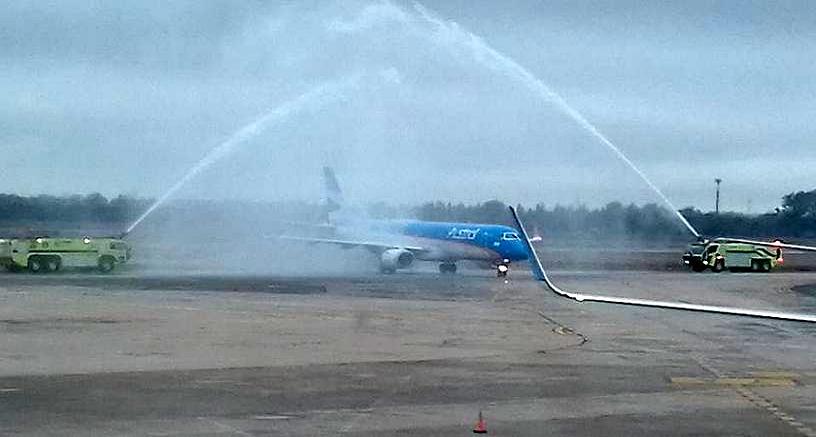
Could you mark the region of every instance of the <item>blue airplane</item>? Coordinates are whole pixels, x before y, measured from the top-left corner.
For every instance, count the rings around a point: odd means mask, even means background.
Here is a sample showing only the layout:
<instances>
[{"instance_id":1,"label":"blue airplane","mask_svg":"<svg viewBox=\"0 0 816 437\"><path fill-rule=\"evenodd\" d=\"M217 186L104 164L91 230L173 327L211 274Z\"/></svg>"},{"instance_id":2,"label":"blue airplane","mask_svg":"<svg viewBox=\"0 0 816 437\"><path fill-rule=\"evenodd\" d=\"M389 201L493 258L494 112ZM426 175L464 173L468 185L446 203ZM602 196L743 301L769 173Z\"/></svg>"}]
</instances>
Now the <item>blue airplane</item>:
<instances>
[{"instance_id":1,"label":"blue airplane","mask_svg":"<svg viewBox=\"0 0 816 437\"><path fill-rule=\"evenodd\" d=\"M439 262L439 272L448 274L457 272L457 262L466 260L487 263L495 267L498 277L507 276L511 262L528 260L528 250L513 227L491 224L456 223L403 220L384 221L372 220L357 220L347 217L332 217L343 208L342 192L331 167L323 167L324 197L323 201L324 219L334 234L331 238L281 237L285 239L336 245L344 248L363 247L378 255L380 272L391 273L410 267L416 260Z\"/></svg>"}]
</instances>

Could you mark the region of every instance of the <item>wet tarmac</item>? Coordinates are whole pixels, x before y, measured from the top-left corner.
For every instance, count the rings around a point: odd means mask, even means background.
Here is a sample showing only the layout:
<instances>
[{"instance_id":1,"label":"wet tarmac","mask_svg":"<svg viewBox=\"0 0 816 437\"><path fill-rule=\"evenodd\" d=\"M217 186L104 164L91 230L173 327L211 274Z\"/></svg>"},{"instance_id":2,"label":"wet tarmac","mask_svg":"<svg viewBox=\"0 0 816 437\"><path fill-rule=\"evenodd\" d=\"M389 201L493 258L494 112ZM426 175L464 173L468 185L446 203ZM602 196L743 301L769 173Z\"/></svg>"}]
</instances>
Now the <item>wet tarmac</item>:
<instances>
[{"instance_id":1,"label":"wet tarmac","mask_svg":"<svg viewBox=\"0 0 816 437\"><path fill-rule=\"evenodd\" d=\"M491 435L815 435L816 423L816 325L570 302L553 297L519 270L506 283L485 272L465 272L454 277L422 272L382 276L284 278L257 275L163 276L65 274L56 276L2 275L0 298L0 435L359 435L469 435L481 409ZM586 292L807 312L816 310L816 274L802 273L696 275L684 272L636 272L572 271L553 275L561 285Z\"/></svg>"}]
</instances>

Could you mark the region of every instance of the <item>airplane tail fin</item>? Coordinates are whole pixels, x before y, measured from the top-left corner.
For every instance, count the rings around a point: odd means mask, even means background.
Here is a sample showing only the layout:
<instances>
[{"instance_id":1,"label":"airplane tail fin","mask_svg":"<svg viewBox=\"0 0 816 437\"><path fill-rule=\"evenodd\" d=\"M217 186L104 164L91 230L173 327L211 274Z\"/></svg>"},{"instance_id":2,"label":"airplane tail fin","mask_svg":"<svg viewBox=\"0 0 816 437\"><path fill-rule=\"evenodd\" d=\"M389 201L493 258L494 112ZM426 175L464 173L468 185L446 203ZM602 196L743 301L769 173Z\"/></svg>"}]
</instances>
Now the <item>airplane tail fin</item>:
<instances>
[{"instance_id":1,"label":"airplane tail fin","mask_svg":"<svg viewBox=\"0 0 816 437\"><path fill-rule=\"evenodd\" d=\"M343 195L333 169L327 166L323 168L323 185L324 183L323 202L331 211L339 209L343 204Z\"/></svg>"},{"instance_id":2,"label":"airplane tail fin","mask_svg":"<svg viewBox=\"0 0 816 437\"><path fill-rule=\"evenodd\" d=\"M339 210L344 206L343 195L333 169L331 167L325 166L323 169L323 193L321 201L323 219L327 224L330 220L330 213Z\"/></svg>"}]
</instances>

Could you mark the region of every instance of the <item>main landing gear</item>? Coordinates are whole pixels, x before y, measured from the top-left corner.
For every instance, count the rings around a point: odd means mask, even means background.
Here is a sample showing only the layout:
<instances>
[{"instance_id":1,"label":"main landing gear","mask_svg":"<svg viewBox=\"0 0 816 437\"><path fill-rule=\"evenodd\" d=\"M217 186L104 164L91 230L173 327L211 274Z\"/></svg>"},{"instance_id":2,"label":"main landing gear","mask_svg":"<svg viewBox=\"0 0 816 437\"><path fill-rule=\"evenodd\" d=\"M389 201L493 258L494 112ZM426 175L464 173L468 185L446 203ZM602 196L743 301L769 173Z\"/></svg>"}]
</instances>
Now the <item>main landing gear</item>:
<instances>
[{"instance_id":1,"label":"main landing gear","mask_svg":"<svg viewBox=\"0 0 816 437\"><path fill-rule=\"evenodd\" d=\"M509 270L509 260L503 260L495 264L497 278L504 278L508 276ZM457 269L457 265L453 262L443 262L439 264L439 272L443 274L452 274L456 273Z\"/></svg>"},{"instance_id":2,"label":"main landing gear","mask_svg":"<svg viewBox=\"0 0 816 437\"><path fill-rule=\"evenodd\" d=\"M445 274L452 274L456 273L457 269L457 267L455 263L451 262L444 262L439 264L439 272Z\"/></svg>"}]
</instances>

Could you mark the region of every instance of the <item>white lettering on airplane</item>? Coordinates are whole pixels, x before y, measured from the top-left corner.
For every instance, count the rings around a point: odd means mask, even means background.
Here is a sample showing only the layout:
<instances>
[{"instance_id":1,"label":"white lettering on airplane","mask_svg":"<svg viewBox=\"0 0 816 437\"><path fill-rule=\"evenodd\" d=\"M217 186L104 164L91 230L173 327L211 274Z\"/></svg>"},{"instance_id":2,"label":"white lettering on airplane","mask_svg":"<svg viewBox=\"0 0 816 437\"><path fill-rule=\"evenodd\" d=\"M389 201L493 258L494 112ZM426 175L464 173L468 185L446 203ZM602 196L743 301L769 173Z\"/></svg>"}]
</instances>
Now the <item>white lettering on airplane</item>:
<instances>
[{"instance_id":1,"label":"white lettering on airplane","mask_svg":"<svg viewBox=\"0 0 816 437\"><path fill-rule=\"evenodd\" d=\"M450 230L448 234L448 238L452 239L465 240L474 240L477 236L481 229L459 229L455 227Z\"/></svg>"}]
</instances>

